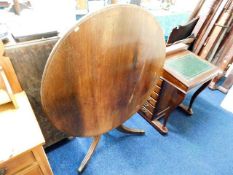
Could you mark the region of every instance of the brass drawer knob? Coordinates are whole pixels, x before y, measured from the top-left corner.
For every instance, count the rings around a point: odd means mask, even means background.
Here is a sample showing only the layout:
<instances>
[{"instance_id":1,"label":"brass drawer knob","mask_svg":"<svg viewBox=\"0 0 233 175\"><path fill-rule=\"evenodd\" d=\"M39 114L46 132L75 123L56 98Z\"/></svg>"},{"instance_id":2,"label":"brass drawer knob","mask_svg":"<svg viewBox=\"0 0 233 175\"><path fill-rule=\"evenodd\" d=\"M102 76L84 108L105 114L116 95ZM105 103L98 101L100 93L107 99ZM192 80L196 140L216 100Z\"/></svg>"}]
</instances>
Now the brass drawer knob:
<instances>
[{"instance_id":1,"label":"brass drawer knob","mask_svg":"<svg viewBox=\"0 0 233 175\"><path fill-rule=\"evenodd\" d=\"M140 109L144 112L146 112L146 108L144 107L143 107Z\"/></svg>"},{"instance_id":2,"label":"brass drawer knob","mask_svg":"<svg viewBox=\"0 0 233 175\"><path fill-rule=\"evenodd\" d=\"M149 105L147 102L143 105L146 107L150 106Z\"/></svg>"}]
</instances>

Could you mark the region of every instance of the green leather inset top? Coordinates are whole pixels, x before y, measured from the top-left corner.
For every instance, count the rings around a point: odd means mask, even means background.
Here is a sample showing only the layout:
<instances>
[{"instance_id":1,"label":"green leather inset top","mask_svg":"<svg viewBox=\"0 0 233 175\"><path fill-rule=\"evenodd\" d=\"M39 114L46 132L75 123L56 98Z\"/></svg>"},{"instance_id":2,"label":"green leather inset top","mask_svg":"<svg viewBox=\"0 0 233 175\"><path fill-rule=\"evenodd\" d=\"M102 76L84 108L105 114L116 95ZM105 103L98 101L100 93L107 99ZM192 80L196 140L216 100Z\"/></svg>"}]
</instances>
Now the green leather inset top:
<instances>
[{"instance_id":1,"label":"green leather inset top","mask_svg":"<svg viewBox=\"0 0 233 175\"><path fill-rule=\"evenodd\" d=\"M184 78L189 81L190 80L207 71L211 70L213 67L209 64L192 54L189 54L182 57L177 58L173 59L169 59L165 62L165 66L173 72L175 72Z\"/></svg>"}]
</instances>

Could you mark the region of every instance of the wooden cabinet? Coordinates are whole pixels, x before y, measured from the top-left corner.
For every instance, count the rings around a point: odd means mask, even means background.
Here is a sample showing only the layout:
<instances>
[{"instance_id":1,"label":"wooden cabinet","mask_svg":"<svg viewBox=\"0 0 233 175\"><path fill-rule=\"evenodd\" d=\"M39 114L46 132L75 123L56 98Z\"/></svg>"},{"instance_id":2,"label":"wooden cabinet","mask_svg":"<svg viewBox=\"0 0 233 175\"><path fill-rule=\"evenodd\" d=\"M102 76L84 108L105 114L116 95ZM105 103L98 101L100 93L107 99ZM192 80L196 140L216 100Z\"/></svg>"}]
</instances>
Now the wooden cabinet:
<instances>
[{"instance_id":1,"label":"wooden cabinet","mask_svg":"<svg viewBox=\"0 0 233 175\"><path fill-rule=\"evenodd\" d=\"M13 174L18 175L48 175L52 174L48 163L47 160L45 153L44 153L42 145L40 145L15 157L11 158L8 160L0 164L0 175L13 175Z\"/></svg>"},{"instance_id":2,"label":"wooden cabinet","mask_svg":"<svg viewBox=\"0 0 233 175\"><path fill-rule=\"evenodd\" d=\"M218 70L215 66L200 58L195 55L189 51L184 50L180 50L176 52L178 53L173 53L167 56L165 64L163 68L163 73L159 82L155 86L154 90L146 102L143 106L139 111L139 114L146 120L156 129L162 134L166 134L168 131L166 125L171 112L179 105L184 111L190 115L193 113L192 109L192 105L194 101L200 92L205 89L209 83L211 79L217 75ZM196 92L193 95L188 106L181 104L187 93L192 89L199 86L200 86ZM171 68L167 65L173 61L177 61L179 64L172 66L175 68ZM163 123L160 122L161 119L164 119ZM180 60L184 62L180 65ZM182 70L176 70L180 68ZM180 74L183 73L184 75Z\"/></svg>"},{"instance_id":3,"label":"wooden cabinet","mask_svg":"<svg viewBox=\"0 0 233 175\"><path fill-rule=\"evenodd\" d=\"M0 136L1 140L0 149L0 175L53 175L44 151L42 145L44 143L44 139L27 97L23 91L19 93L15 94L16 101L19 107L16 110L13 105L9 103L4 105L0 105Z\"/></svg>"}]
</instances>

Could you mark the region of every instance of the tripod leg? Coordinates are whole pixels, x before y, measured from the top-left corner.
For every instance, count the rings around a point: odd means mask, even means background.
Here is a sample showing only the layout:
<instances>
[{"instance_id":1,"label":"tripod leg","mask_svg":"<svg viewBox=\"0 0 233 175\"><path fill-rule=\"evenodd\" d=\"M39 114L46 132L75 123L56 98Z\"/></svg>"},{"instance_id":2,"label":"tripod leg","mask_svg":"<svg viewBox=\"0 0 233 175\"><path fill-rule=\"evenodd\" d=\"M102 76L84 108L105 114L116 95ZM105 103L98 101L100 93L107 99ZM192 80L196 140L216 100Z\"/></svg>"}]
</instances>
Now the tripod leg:
<instances>
[{"instance_id":1,"label":"tripod leg","mask_svg":"<svg viewBox=\"0 0 233 175\"><path fill-rule=\"evenodd\" d=\"M98 144L101 137L101 135L93 137L93 141L86 155L80 165L78 169L78 172L81 173L84 169L89 161L92 155L96 148L97 144Z\"/></svg>"},{"instance_id":2,"label":"tripod leg","mask_svg":"<svg viewBox=\"0 0 233 175\"><path fill-rule=\"evenodd\" d=\"M140 135L144 135L145 133L145 131L137 129L129 128L125 126L123 124L121 125L118 127L117 126L117 130L123 133L129 134Z\"/></svg>"}]
</instances>

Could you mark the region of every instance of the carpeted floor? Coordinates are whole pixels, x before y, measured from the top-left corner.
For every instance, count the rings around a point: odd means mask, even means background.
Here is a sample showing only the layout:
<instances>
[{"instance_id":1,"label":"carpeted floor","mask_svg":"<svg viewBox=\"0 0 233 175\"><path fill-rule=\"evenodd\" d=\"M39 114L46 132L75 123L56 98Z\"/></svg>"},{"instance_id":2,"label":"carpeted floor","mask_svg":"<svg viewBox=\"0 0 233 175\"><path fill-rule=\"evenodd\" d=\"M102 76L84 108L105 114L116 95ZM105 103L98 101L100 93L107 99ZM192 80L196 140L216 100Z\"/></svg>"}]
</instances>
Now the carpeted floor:
<instances>
[{"instance_id":1,"label":"carpeted floor","mask_svg":"<svg viewBox=\"0 0 233 175\"><path fill-rule=\"evenodd\" d=\"M122 134L115 130L103 135L95 153L82 175L177 175L233 175L233 114L226 111L219 106L224 97L222 93L206 89L197 99L193 106L194 114L192 117L188 117L181 111L177 109L173 112L168 124L169 132L167 136L162 136L137 114L127 121L126 125L131 127L143 129L147 132L145 136L134 136ZM91 139L85 138L75 138L75 139L58 144L52 147L47 150L47 155L52 168L55 175L77 175L76 170L84 156L89 146ZM185 101L192 97L190 93Z\"/></svg>"}]
</instances>

